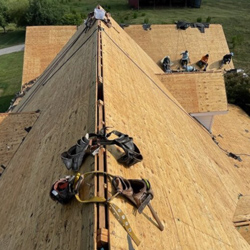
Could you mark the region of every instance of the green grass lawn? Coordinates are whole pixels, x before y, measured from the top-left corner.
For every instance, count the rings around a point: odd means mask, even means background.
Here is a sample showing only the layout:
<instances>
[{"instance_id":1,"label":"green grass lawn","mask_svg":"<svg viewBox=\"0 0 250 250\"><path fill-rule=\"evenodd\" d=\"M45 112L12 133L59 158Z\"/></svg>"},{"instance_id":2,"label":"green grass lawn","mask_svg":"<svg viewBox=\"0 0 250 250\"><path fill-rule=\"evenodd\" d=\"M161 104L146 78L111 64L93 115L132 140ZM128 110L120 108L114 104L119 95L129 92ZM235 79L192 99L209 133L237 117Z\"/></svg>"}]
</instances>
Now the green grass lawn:
<instances>
[{"instance_id":1,"label":"green grass lawn","mask_svg":"<svg viewBox=\"0 0 250 250\"><path fill-rule=\"evenodd\" d=\"M3 31L0 31L0 49L1 49L12 46L16 45L23 44L25 40L25 30L17 30L15 31L8 31L7 33L3 33Z\"/></svg>"},{"instance_id":2,"label":"green grass lawn","mask_svg":"<svg viewBox=\"0 0 250 250\"><path fill-rule=\"evenodd\" d=\"M23 56L24 52L15 52L17 53L13 53L5 55L0 56L0 112L4 112L8 109L11 100L15 95L21 88L22 69L23 63Z\"/></svg>"}]
</instances>

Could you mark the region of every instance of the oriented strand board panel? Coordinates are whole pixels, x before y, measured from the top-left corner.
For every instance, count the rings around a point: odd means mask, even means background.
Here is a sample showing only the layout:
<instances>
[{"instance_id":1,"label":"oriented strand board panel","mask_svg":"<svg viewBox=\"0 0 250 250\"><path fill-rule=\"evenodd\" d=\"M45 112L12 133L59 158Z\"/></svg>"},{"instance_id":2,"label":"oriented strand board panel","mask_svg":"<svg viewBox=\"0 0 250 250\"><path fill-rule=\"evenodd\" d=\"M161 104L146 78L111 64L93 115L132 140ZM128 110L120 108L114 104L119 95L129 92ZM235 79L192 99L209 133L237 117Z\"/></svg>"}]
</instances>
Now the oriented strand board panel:
<instances>
[{"instance_id":1,"label":"oriented strand board panel","mask_svg":"<svg viewBox=\"0 0 250 250\"><path fill-rule=\"evenodd\" d=\"M224 78L222 72L211 72L209 73L193 72L191 73L165 74L157 74L157 75L164 85L172 94L179 102L188 113L197 113L219 111L227 111L227 100L224 82Z\"/></svg>"},{"instance_id":2,"label":"oriented strand board panel","mask_svg":"<svg viewBox=\"0 0 250 250\"><path fill-rule=\"evenodd\" d=\"M249 179L250 171L250 158L249 154L250 150L250 118L242 109L234 105L230 104L228 105L229 111L227 115L217 116L215 117L212 132L219 146L227 152L231 152L239 156L242 161L240 161L230 158L231 162L233 163L234 167L241 176L243 182L250 188L250 177ZM250 193L246 192L241 194L245 195L249 195Z\"/></svg>"},{"instance_id":3,"label":"oriented strand board panel","mask_svg":"<svg viewBox=\"0 0 250 250\"><path fill-rule=\"evenodd\" d=\"M11 160L0 181L0 199L3 206L1 206L0 249L63 249L82 249L91 250L96 249L95 240L96 209L94 205L83 205L74 200L70 205L63 206L51 200L49 194L52 183L60 178L74 173L67 170L60 158L61 153L73 146L87 132L94 132L96 123L96 67L97 29L96 25L86 34L81 26L78 31L55 59L52 70L48 69L36 82L27 94L15 108L13 112L28 112L40 109L40 115L28 135ZM88 157L82 167L84 172L95 169L95 162L93 157Z\"/></svg>"},{"instance_id":4,"label":"oriented strand board panel","mask_svg":"<svg viewBox=\"0 0 250 250\"><path fill-rule=\"evenodd\" d=\"M140 63L130 56L142 53L131 39L127 45L127 36L121 28L112 20L114 28L109 29L104 26L102 33L104 93L106 126L128 134L133 137L143 156L143 161L129 168L118 164L111 150L107 152L107 168L110 173L129 179L136 179L145 178L149 179L155 194L152 204L166 228L162 233L156 226L148 208L146 208L143 214L139 214L130 204L121 197L113 200L126 215L134 231L142 242L138 248L131 240L110 212L110 249L148 249L148 245L152 249L249 249L249 245L237 232L232 222L239 192L249 192L249 189L242 180L240 175L224 152L214 143L209 133L205 130L187 114L153 72L153 62L142 55ZM142 65L148 64L148 68Z\"/></svg>"},{"instance_id":5,"label":"oriented strand board panel","mask_svg":"<svg viewBox=\"0 0 250 250\"><path fill-rule=\"evenodd\" d=\"M32 128L36 121L39 115L40 114L34 113L29 113L15 114L3 113L1 114L0 115L0 139L1 137L0 144L0 165L4 165L6 167L13 156L22 142L24 141L26 136L27 136L28 132Z\"/></svg>"},{"instance_id":6,"label":"oriented strand board panel","mask_svg":"<svg viewBox=\"0 0 250 250\"><path fill-rule=\"evenodd\" d=\"M197 28L189 28L185 30L177 29L175 25L151 25L151 30L145 31L142 27L142 25L131 25L128 27L123 28L141 47L158 65L160 65L160 61L164 56L168 55L171 57L171 61L174 63L173 68L179 67L179 61L181 57L180 53L188 49L190 55L191 65L194 65L199 61L203 55L210 54L208 70L216 70L219 68L220 62L225 54L229 53L229 49L225 37L222 26L218 24L210 24L209 28L205 28L205 33L201 33ZM229 65L224 66L225 69L235 68L232 61Z\"/></svg>"},{"instance_id":7,"label":"oriented strand board panel","mask_svg":"<svg viewBox=\"0 0 250 250\"><path fill-rule=\"evenodd\" d=\"M31 27L26 27L25 51L24 56L23 74L22 79L22 84L26 83L40 76L46 68L60 51L77 30L77 26L33 26Z\"/></svg>"}]
</instances>

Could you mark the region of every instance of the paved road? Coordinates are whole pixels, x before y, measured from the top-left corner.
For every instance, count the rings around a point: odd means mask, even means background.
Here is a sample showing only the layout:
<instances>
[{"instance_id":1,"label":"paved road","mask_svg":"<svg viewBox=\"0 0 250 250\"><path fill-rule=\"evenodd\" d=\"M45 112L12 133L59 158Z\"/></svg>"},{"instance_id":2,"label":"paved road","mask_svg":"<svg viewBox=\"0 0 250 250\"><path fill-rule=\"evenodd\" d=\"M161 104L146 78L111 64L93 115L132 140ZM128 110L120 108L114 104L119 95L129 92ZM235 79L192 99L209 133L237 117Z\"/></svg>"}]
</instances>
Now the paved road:
<instances>
[{"instance_id":1,"label":"paved road","mask_svg":"<svg viewBox=\"0 0 250 250\"><path fill-rule=\"evenodd\" d=\"M0 55L8 54L11 53L21 51L23 51L25 46L23 45L25 44L21 44L21 45L14 46L2 49L0 49Z\"/></svg>"}]
</instances>

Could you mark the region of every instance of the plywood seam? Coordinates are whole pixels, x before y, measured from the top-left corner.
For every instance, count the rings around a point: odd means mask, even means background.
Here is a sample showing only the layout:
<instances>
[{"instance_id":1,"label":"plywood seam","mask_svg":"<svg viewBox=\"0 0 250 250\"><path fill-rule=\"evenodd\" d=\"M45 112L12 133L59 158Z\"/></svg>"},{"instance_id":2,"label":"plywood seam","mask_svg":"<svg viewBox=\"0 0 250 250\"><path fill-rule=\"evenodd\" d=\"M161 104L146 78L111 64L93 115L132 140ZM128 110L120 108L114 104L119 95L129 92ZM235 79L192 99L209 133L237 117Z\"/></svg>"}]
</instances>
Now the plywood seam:
<instances>
[{"instance_id":1,"label":"plywood seam","mask_svg":"<svg viewBox=\"0 0 250 250\"><path fill-rule=\"evenodd\" d=\"M29 136L29 132L28 131L27 135L26 135L18 146L17 148L8 162L5 167L6 167L7 170L7 167L10 163L21 146L26 138ZM32 128L33 128L39 117L39 115L37 115L37 117L33 124L32 123ZM38 112L30 112L30 114L33 114ZM29 112L25 112L25 114L29 114ZM13 116L15 113L12 113ZM2 175L1 177L3 178Z\"/></svg>"},{"instance_id":2,"label":"plywood seam","mask_svg":"<svg viewBox=\"0 0 250 250\"><path fill-rule=\"evenodd\" d=\"M231 245L227 243L222 240L215 237L209 234L202 231L194 226L190 225L187 223L183 221L179 221L182 223L200 232L203 234L207 235L209 237L214 239L227 245L231 247L233 247Z\"/></svg>"}]
</instances>

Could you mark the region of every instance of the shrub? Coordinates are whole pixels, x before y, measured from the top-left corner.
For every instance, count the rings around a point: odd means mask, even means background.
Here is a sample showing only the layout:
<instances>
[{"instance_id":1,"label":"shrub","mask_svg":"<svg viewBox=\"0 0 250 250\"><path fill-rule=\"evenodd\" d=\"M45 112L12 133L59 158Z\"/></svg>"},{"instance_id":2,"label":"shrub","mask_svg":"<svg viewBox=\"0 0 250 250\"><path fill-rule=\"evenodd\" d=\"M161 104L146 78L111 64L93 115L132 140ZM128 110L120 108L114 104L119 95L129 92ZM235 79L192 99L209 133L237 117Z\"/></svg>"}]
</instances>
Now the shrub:
<instances>
[{"instance_id":1,"label":"shrub","mask_svg":"<svg viewBox=\"0 0 250 250\"><path fill-rule=\"evenodd\" d=\"M124 19L124 20L128 20L129 18L129 16L125 16Z\"/></svg>"},{"instance_id":2,"label":"shrub","mask_svg":"<svg viewBox=\"0 0 250 250\"><path fill-rule=\"evenodd\" d=\"M225 81L228 103L234 104L240 106L249 116L250 114L250 79L249 77L245 77L244 78L242 74L233 73L229 73L225 75Z\"/></svg>"},{"instance_id":3,"label":"shrub","mask_svg":"<svg viewBox=\"0 0 250 250\"><path fill-rule=\"evenodd\" d=\"M134 11L133 18L136 19L138 15L136 12L135 13Z\"/></svg>"},{"instance_id":4,"label":"shrub","mask_svg":"<svg viewBox=\"0 0 250 250\"><path fill-rule=\"evenodd\" d=\"M209 15L206 20L207 23L210 23L211 21L211 17Z\"/></svg>"},{"instance_id":5,"label":"shrub","mask_svg":"<svg viewBox=\"0 0 250 250\"><path fill-rule=\"evenodd\" d=\"M82 19L80 14L79 13L75 14L71 13L69 13L65 14L62 18L62 24L65 25L80 25L82 23Z\"/></svg>"},{"instance_id":6,"label":"shrub","mask_svg":"<svg viewBox=\"0 0 250 250\"><path fill-rule=\"evenodd\" d=\"M146 15L147 14L143 13L141 15L142 17Z\"/></svg>"},{"instance_id":7,"label":"shrub","mask_svg":"<svg viewBox=\"0 0 250 250\"><path fill-rule=\"evenodd\" d=\"M197 20L198 23L201 23L202 22L202 18L200 17L198 17Z\"/></svg>"}]
</instances>

